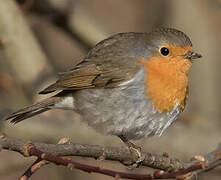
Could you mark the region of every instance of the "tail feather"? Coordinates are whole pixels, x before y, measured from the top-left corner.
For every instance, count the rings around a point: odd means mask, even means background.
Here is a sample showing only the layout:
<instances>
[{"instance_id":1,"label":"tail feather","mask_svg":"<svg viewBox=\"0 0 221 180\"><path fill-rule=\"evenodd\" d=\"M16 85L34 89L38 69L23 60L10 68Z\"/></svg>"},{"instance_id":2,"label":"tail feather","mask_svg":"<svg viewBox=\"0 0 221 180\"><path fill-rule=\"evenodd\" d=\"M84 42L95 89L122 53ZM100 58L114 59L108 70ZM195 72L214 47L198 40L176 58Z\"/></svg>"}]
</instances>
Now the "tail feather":
<instances>
[{"instance_id":1,"label":"tail feather","mask_svg":"<svg viewBox=\"0 0 221 180\"><path fill-rule=\"evenodd\" d=\"M44 108L46 109L41 109L36 111L19 114L13 116L15 117L9 118L10 120L11 118L10 122L14 124L16 124L26 119L36 115L44 112L50 110L49 108Z\"/></svg>"},{"instance_id":2,"label":"tail feather","mask_svg":"<svg viewBox=\"0 0 221 180\"><path fill-rule=\"evenodd\" d=\"M52 107L62 99L59 97L54 96L37 103L25 108L19 110L11 114L4 119L6 120L10 120L10 122L15 124L21 121L36 115L42 113L51 109L51 107Z\"/></svg>"}]
</instances>

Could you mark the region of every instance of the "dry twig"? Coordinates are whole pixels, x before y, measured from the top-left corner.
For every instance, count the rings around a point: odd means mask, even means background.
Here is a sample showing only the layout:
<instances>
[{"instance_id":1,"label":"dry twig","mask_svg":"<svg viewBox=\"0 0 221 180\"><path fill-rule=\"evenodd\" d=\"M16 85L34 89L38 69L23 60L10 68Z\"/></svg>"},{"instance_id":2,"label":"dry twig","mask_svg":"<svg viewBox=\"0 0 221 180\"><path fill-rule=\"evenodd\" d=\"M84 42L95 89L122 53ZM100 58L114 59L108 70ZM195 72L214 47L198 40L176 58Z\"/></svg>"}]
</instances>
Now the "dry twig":
<instances>
[{"instance_id":1,"label":"dry twig","mask_svg":"<svg viewBox=\"0 0 221 180\"><path fill-rule=\"evenodd\" d=\"M19 179L20 180L26 180L30 178L37 170L46 165L50 163L49 162L45 160L44 160L40 157L38 157L36 161L31 165ZM57 143L60 144L68 144L70 142L69 139L65 138L63 138Z\"/></svg>"},{"instance_id":2,"label":"dry twig","mask_svg":"<svg viewBox=\"0 0 221 180\"><path fill-rule=\"evenodd\" d=\"M40 159L42 158L37 158L37 159L25 172L18 180L26 180L30 178L36 171L45 165L49 163L48 162L44 160Z\"/></svg>"},{"instance_id":3,"label":"dry twig","mask_svg":"<svg viewBox=\"0 0 221 180\"><path fill-rule=\"evenodd\" d=\"M12 151L16 151L20 153L25 156L35 156L39 158L56 164L78 169L88 172L94 172L111 176L132 179L166 179L171 178L184 179L188 176L199 173L207 171L221 164L221 145L219 145L217 149L211 152L204 156L196 156L195 160L189 163L183 163L175 159L170 158L158 155L153 155L149 153L145 153L145 159L142 163L143 166L151 167L155 169L160 169L164 171L157 171L153 174L137 174L127 173L109 170L98 167L81 164L58 156L77 156L98 158L104 154L105 154L105 159L110 160L119 161L121 162L131 160L131 156L129 150L125 148L108 147L104 147L92 145L73 144L69 142L68 144L53 144L35 143L27 142L23 140L14 138L10 138L3 134L0 134L0 144L3 149L7 149Z\"/></svg>"}]
</instances>

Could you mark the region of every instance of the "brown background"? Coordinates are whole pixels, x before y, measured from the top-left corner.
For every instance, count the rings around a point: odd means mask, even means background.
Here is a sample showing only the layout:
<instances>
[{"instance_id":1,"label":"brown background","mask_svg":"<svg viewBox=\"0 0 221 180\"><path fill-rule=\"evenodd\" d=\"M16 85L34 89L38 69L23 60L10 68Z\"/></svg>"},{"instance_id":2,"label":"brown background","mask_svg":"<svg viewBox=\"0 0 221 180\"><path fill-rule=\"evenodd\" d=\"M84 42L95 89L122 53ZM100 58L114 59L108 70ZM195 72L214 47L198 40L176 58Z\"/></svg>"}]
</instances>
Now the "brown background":
<instances>
[{"instance_id":1,"label":"brown background","mask_svg":"<svg viewBox=\"0 0 221 180\"><path fill-rule=\"evenodd\" d=\"M70 68L80 60L95 43L114 33L130 31L149 31L158 26L174 27L183 31L191 37L195 50L203 55L203 58L193 64L190 74L190 94L187 107L181 118L159 138L142 139L136 142L146 151L161 154L166 151L171 156L187 161L195 155L201 155L213 150L219 144L221 133L220 129L221 125L220 117L221 113L220 77L221 37L221 0L196 0L192 1L162 0L120 0L116 1L110 0L34 0L18 1L14 10L8 3L13 5L12 0L0 1L0 119L7 114L42 98L36 93L56 78L56 73ZM35 117L28 121L23 122L15 126L8 123L0 121L0 130L11 136L29 140L56 143L61 137L70 137L72 142L81 143L117 146L124 146L117 137L102 136L80 121L79 115L66 111L54 110ZM23 157L17 153L2 151L0 155L0 179L9 180L18 178L31 163L33 159ZM71 171L64 167L49 165L39 170L31 179L35 180L87 179L113 179L102 175L89 174L76 170ZM74 160L95 165L101 165L107 168L128 171L125 167L120 164L106 161L102 162L89 159L74 158ZM221 169L217 168L211 172L201 175L200 179L209 179L218 180L221 176ZM144 173L150 171L146 167L135 171ZM23 18L16 14L22 14L25 21L19 20ZM28 32L28 35L23 32Z\"/></svg>"}]
</instances>

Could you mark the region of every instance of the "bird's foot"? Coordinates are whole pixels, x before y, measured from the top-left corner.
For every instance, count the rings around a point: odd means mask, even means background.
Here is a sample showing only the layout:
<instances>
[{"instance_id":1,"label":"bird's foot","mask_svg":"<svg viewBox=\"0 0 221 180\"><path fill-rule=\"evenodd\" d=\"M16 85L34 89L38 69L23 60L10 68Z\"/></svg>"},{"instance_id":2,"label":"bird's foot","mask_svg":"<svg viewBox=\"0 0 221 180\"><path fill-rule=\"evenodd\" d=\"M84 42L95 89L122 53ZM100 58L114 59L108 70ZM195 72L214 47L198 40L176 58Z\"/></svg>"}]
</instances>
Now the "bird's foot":
<instances>
[{"instance_id":1,"label":"bird's foot","mask_svg":"<svg viewBox=\"0 0 221 180\"><path fill-rule=\"evenodd\" d=\"M130 166L131 170L132 169L139 167L139 166L142 162L143 160L144 162L145 156L142 152L141 149L141 147L137 146L134 144L130 142L128 142L128 147L133 157L133 162Z\"/></svg>"},{"instance_id":2,"label":"bird's foot","mask_svg":"<svg viewBox=\"0 0 221 180\"><path fill-rule=\"evenodd\" d=\"M138 146L129 141L126 137L122 136L119 136L119 137L126 145L129 149L131 153L132 157L132 160L130 161L124 162L122 162L126 165L131 169L133 169L139 167L139 166L145 158L145 156L141 151L141 147Z\"/></svg>"}]
</instances>

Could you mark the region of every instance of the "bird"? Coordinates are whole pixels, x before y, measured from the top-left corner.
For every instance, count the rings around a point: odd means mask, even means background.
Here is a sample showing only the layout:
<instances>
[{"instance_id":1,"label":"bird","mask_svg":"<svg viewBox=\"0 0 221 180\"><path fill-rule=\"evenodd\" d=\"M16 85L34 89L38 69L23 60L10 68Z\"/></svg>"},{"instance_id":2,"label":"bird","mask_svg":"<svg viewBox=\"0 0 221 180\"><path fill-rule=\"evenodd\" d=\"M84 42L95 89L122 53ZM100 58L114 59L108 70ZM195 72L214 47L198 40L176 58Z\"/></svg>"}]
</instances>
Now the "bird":
<instances>
[{"instance_id":1,"label":"bird","mask_svg":"<svg viewBox=\"0 0 221 180\"><path fill-rule=\"evenodd\" d=\"M191 66L195 59L202 58L201 54L194 52L192 43L189 37L182 31L172 28L161 27L155 29L150 32L127 32L115 34L103 40L95 45L86 55L81 62L67 71L58 74L58 80L41 91L39 94L45 94L56 93L56 94L32 105L19 110L6 117L12 123L17 123L31 117L52 109L58 109L71 110L79 113L87 124L101 134L118 136L129 148L135 150L139 158L141 158L141 149L130 141L153 136L161 136L164 131L176 120L184 110L188 96L188 73Z\"/></svg>"}]
</instances>

